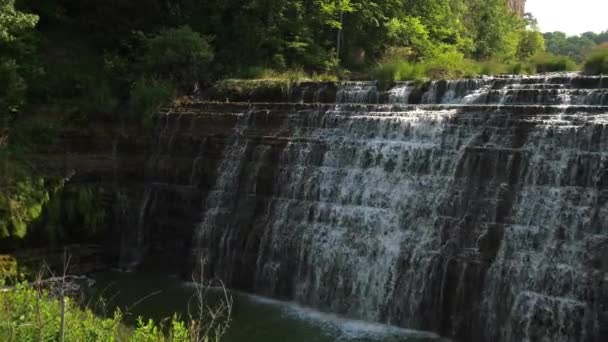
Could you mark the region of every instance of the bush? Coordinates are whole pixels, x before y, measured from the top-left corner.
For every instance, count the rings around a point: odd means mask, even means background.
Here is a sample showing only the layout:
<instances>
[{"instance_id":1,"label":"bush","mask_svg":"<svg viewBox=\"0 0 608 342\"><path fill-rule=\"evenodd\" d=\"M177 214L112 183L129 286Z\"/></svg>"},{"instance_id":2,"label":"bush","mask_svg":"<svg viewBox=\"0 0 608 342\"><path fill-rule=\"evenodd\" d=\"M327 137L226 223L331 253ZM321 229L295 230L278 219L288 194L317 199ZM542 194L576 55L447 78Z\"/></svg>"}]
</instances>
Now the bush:
<instances>
[{"instance_id":1,"label":"bush","mask_svg":"<svg viewBox=\"0 0 608 342\"><path fill-rule=\"evenodd\" d=\"M472 61L466 60L462 54L454 50L449 50L436 54L432 57L418 63L402 58L397 54L393 53L394 50L390 50L372 72L373 77L377 79L381 82L386 82L408 80L421 80L426 78L435 79L444 79L459 78L465 76L470 76L476 74L476 66Z\"/></svg>"},{"instance_id":2,"label":"bush","mask_svg":"<svg viewBox=\"0 0 608 342\"><path fill-rule=\"evenodd\" d=\"M168 105L175 95L175 89L170 83L156 80L141 79L135 83L131 91L129 106L131 117L146 125L150 123L153 116L155 114L164 106Z\"/></svg>"},{"instance_id":3,"label":"bush","mask_svg":"<svg viewBox=\"0 0 608 342\"><path fill-rule=\"evenodd\" d=\"M112 89L110 82L105 79L101 79L89 83L85 91L84 95L80 101L80 107L83 111L84 119L88 118L89 114L98 115L109 115L115 110L119 103L119 101Z\"/></svg>"},{"instance_id":4,"label":"bush","mask_svg":"<svg viewBox=\"0 0 608 342\"><path fill-rule=\"evenodd\" d=\"M178 28L166 29L159 32L159 34L145 41L145 50L142 59L143 66L145 70L149 75L171 80L179 87L183 88L191 86L201 79L213 57L212 49L207 39L187 26Z\"/></svg>"},{"instance_id":5,"label":"bush","mask_svg":"<svg viewBox=\"0 0 608 342\"><path fill-rule=\"evenodd\" d=\"M537 72L541 73L550 72L573 71L577 69L576 62L570 58L566 56L560 56L547 53L543 53L532 57L531 61L535 66Z\"/></svg>"},{"instance_id":6,"label":"bush","mask_svg":"<svg viewBox=\"0 0 608 342\"><path fill-rule=\"evenodd\" d=\"M27 233L29 224L38 219L42 214L44 205L49 201L49 194L42 179L25 179L17 182L12 186L5 188L0 194L0 239L6 239L10 238L17 239L24 239Z\"/></svg>"},{"instance_id":7,"label":"bush","mask_svg":"<svg viewBox=\"0 0 608 342\"><path fill-rule=\"evenodd\" d=\"M530 62L520 61L522 62L517 62L508 66L508 71L506 71L510 74L518 74L516 75L523 74L533 74L537 73L536 66L536 65Z\"/></svg>"},{"instance_id":8,"label":"bush","mask_svg":"<svg viewBox=\"0 0 608 342\"><path fill-rule=\"evenodd\" d=\"M485 75L492 75L509 73L509 66L503 63L493 60L481 62L473 62L474 67L476 74Z\"/></svg>"},{"instance_id":9,"label":"bush","mask_svg":"<svg viewBox=\"0 0 608 342\"><path fill-rule=\"evenodd\" d=\"M475 64L470 61L465 59L463 54L453 49L449 49L437 54L431 59L424 61L427 76L433 79L449 79L460 78L466 76L470 76L476 73Z\"/></svg>"},{"instance_id":10,"label":"bush","mask_svg":"<svg viewBox=\"0 0 608 342\"><path fill-rule=\"evenodd\" d=\"M608 44L604 44L590 53L584 64L583 70L585 74L589 75L593 75L608 74Z\"/></svg>"},{"instance_id":11,"label":"bush","mask_svg":"<svg viewBox=\"0 0 608 342\"><path fill-rule=\"evenodd\" d=\"M60 301L44 291L39 291L29 285L19 284L14 288L0 293L0 336L9 341L53 341L58 340L61 324L61 306ZM132 331L122 324L123 315L119 310L110 318L103 318L96 316L90 309L81 309L71 298L66 298L65 321L65 341L83 342L106 341L127 341L138 342L149 341L162 342L166 341L179 342L188 342L192 340L186 324L174 316L166 327L155 323L150 320L139 318L136 326Z\"/></svg>"},{"instance_id":12,"label":"bush","mask_svg":"<svg viewBox=\"0 0 608 342\"><path fill-rule=\"evenodd\" d=\"M7 114L13 111L17 111L23 104L27 87L25 82L18 73L18 68L17 63L13 60L7 60L3 61L0 61L0 117L8 117ZM0 122L0 125L5 123Z\"/></svg>"}]
</instances>

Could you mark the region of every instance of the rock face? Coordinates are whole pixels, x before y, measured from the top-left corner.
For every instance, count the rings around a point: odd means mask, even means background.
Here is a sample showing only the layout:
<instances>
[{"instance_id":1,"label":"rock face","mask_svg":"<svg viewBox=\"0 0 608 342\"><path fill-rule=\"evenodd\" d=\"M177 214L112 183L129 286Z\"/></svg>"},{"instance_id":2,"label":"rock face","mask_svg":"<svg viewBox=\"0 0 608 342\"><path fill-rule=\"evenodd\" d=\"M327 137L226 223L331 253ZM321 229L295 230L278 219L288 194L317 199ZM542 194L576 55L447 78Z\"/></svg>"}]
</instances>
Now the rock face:
<instances>
[{"instance_id":1,"label":"rock face","mask_svg":"<svg viewBox=\"0 0 608 342\"><path fill-rule=\"evenodd\" d=\"M188 274L201 257L206 261L205 273L223 280L229 287L298 302L351 317L438 332L462 341L605 341L608 337L608 78L559 75L551 76L486 78L418 84L401 83L381 92L373 82L311 83L290 87L211 89L198 100L159 114L153 140L118 140L115 162L98 180L118 172L114 202L116 230L123 237L120 256L123 265L149 264Z\"/></svg>"},{"instance_id":2,"label":"rock face","mask_svg":"<svg viewBox=\"0 0 608 342\"><path fill-rule=\"evenodd\" d=\"M525 11L526 0L508 0L508 3L509 7L513 9L513 10L521 15L522 15L526 12Z\"/></svg>"}]
</instances>

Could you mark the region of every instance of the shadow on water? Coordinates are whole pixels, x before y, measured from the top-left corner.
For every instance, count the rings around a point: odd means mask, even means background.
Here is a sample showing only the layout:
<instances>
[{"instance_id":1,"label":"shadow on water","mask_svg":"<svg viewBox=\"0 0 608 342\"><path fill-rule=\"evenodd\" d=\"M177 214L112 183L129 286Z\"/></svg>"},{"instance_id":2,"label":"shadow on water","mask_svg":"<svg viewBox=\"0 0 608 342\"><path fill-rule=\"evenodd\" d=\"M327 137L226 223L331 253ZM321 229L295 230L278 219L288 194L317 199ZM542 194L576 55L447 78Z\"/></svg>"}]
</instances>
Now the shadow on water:
<instances>
[{"instance_id":1,"label":"shadow on water","mask_svg":"<svg viewBox=\"0 0 608 342\"><path fill-rule=\"evenodd\" d=\"M333 315L323 313L294 304L235 292L230 293L234 300L232 317L229 330L223 341L228 342L370 342L416 342L439 341L438 337L431 333L402 329L385 325L368 323L350 320ZM138 315L152 318L157 321L172 316L175 312L183 317L187 316L188 302L193 293L193 286L176 278L148 273L132 273L109 272L98 274L95 278L97 282L91 300L102 296L108 303L108 312L116 308L129 308L128 323L134 323ZM211 291L209 300L211 304L220 300L220 291Z\"/></svg>"}]
</instances>

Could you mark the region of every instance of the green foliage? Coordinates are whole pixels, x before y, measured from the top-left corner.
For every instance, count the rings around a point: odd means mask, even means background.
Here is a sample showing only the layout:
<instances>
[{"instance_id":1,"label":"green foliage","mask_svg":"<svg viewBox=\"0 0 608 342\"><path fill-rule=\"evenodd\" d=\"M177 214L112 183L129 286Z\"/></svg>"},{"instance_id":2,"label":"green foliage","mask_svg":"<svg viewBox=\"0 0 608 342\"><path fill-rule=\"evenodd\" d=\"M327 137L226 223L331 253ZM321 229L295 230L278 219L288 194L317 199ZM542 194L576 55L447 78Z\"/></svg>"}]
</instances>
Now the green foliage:
<instances>
[{"instance_id":1,"label":"green foliage","mask_svg":"<svg viewBox=\"0 0 608 342\"><path fill-rule=\"evenodd\" d=\"M175 94L175 91L172 84L167 82L153 79L141 79L135 83L131 92L129 105L131 116L139 120L144 124L148 124L151 122L152 116L158 112L162 107L168 105Z\"/></svg>"},{"instance_id":2,"label":"green foliage","mask_svg":"<svg viewBox=\"0 0 608 342\"><path fill-rule=\"evenodd\" d=\"M95 189L85 186L80 186L73 189L65 189L62 194L56 196L56 201L51 202L59 207L53 208L56 211L50 215L58 221L57 224L73 227L76 231L71 232L83 239L94 237L105 222L106 216L106 212L99 200L99 195ZM57 217L63 214L66 217ZM48 222L52 224L56 222Z\"/></svg>"},{"instance_id":3,"label":"green foliage","mask_svg":"<svg viewBox=\"0 0 608 342\"><path fill-rule=\"evenodd\" d=\"M15 112L23 105L27 88L26 84L22 77L18 73L18 64L13 60L0 60L0 117L8 117L9 112Z\"/></svg>"},{"instance_id":4,"label":"green foliage","mask_svg":"<svg viewBox=\"0 0 608 342\"><path fill-rule=\"evenodd\" d=\"M383 82L407 80L442 79L453 79L481 74L490 74L501 73L506 70L506 66L497 62L477 62L464 58L463 54L452 48L436 54L432 57L419 62L411 62L396 55L389 55L376 67L372 73L373 77Z\"/></svg>"},{"instance_id":5,"label":"green foliage","mask_svg":"<svg viewBox=\"0 0 608 342\"><path fill-rule=\"evenodd\" d=\"M524 60L545 51L545 41L543 36L540 32L532 30L526 30L522 32L521 39L519 44L517 56L520 60Z\"/></svg>"},{"instance_id":6,"label":"green foliage","mask_svg":"<svg viewBox=\"0 0 608 342\"><path fill-rule=\"evenodd\" d=\"M388 30L387 37L392 46L400 46L407 47L411 52L411 58L419 59L434 54L434 45L430 38L428 30L422 23L419 18L413 17L405 17L400 19L394 18L389 21L386 25Z\"/></svg>"},{"instance_id":7,"label":"green foliage","mask_svg":"<svg viewBox=\"0 0 608 342\"><path fill-rule=\"evenodd\" d=\"M488 59L493 58L505 61L511 60L515 58L519 44L520 34L525 28L525 24L522 18L510 10L504 0L472 0L465 1L467 9L466 16L462 19L465 21L470 37L474 43L474 51L472 56L478 59Z\"/></svg>"},{"instance_id":8,"label":"green foliage","mask_svg":"<svg viewBox=\"0 0 608 342\"><path fill-rule=\"evenodd\" d=\"M43 212L43 207L49 200L49 194L42 179L19 177L12 176L9 172L5 181L8 184L0 184L2 190L0 193L0 239L14 238L15 239L22 239L26 236L28 229L28 225L39 218ZM9 167L5 166L5 170Z\"/></svg>"},{"instance_id":9,"label":"green foliage","mask_svg":"<svg viewBox=\"0 0 608 342\"><path fill-rule=\"evenodd\" d=\"M117 310L111 318L103 318L96 316L90 309L82 309L71 298L66 298L65 323L65 341L70 342L124 341L137 342L189 342L194 340L189 331L186 323L173 316L166 326L141 318L134 329L128 329L123 323L124 314ZM56 341L60 332L61 312L60 301L44 291L39 292L29 285L19 284L9 291L0 292L0 336L9 341ZM205 337L198 341L207 342L209 338Z\"/></svg>"},{"instance_id":10,"label":"green foliage","mask_svg":"<svg viewBox=\"0 0 608 342\"><path fill-rule=\"evenodd\" d=\"M537 71L536 65L534 63L527 61L520 61L514 63L509 66L507 73L512 74L535 74Z\"/></svg>"},{"instance_id":11,"label":"green foliage","mask_svg":"<svg viewBox=\"0 0 608 342\"><path fill-rule=\"evenodd\" d=\"M26 14L16 10L14 0L0 0L0 117L6 117L8 113L17 111L23 105L27 86L21 74L20 66L16 61L21 59L22 55L15 53L28 48L17 38L23 31L34 27L38 21L38 17L30 14Z\"/></svg>"},{"instance_id":12,"label":"green foliage","mask_svg":"<svg viewBox=\"0 0 608 342\"><path fill-rule=\"evenodd\" d=\"M546 42L546 49L548 53L570 57L577 63L581 63L585 60L585 56L603 40L608 38L602 38L602 33L599 35L589 32L579 36L568 36L562 32L552 32L543 34ZM603 35L606 36L607 31Z\"/></svg>"},{"instance_id":13,"label":"green foliage","mask_svg":"<svg viewBox=\"0 0 608 342\"><path fill-rule=\"evenodd\" d=\"M110 83L107 79L103 78L102 79L91 81L87 85L81 100L80 101L80 108L84 116L93 115L108 115L112 113L119 104L119 100L113 90Z\"/></svg>"},{"instance_id":14,"label":"green foliage","mask_svg":"<svg viewBox=\"0 0 608 342\"><path fill-rule=\"evenodd\" d=\"M4 255L0 254L0 286L2 286L3 281L14 279L18 277L19 268L16 260L13 256L9 255Z\"/></svg>"},{"instance_id":15,"label":"green foliage","mask_svg":"<svg viewBox=\"0 0 608 342\"><path fill-rule=\"evenodd\" d=\"M240 71L238 79L248 80L269 81L282 81L288 83L296 83L308 81L338 81L338 76L334 74L324 73L316 73L310 74L306 72L301 68L287 69L278 71L276 70L258 67L250 67Z\"/></svg>"},{"instance_id":16,"label":"green foliage","mask_svg":"<svg viewBox=\"0 0 608 342\"><path fill-rule=\"evenodd\" d=\"M459 78L470 74L471 67L471 63L465 59L463 54L452 48L450 48L438 54L432 58L424 61L426 73L431 79L450 79Z\"/></svg>"},{"instance_id":17,"label":"green foliage","mask_svg":"<svg viewBox=\"0 0 608 342\"><path fill-rule=\"evenodd\" d=\"M213 58L213 53L207 39L187 26L162 30L156 35L150 38L145 41L145 50L142 57L142 66L147 74L174 81L175 85L191 86L203 77L203 73L207 68L209 63Z\"/></svg>"},{"instance_id":18,"label":"green foliage","mask_svg":"<svg viewBox=\"0 0 608 342\"><path fill-rule=\"evenodd\" d=\"M38 21L38 17L37 16L20 12L15 9L15 0L0 0L0 43L4 43L9 42L15 39L15 34L23 30L34 27Z\"/></svg>"},{"instance_id":19,"label":"green foliage","mask_svg":"<svg viewBox=\"0 0 608 342\"><path fill-rule=\"evenodd\" d=\"M608 74L608 44L603 44L605 45L599 47L590 53L585 62L583 69L584 73L589 75L593 75Z\"/></svg>"},{"instance_id":20,"label":"green foliage","mask_svg":"<svg viewBox=\"0 0 608 342\"><path fill-rule=\"evenodd\" d=\"M75 4L61 0L50 0L43 2L24 1L21 5L29 11L40 14L45 24L36 40L12 39L10 45L21 51L39 49L39 61L27 60L13 53L11 59L19 62L10 78L17 81L20 74L29 87L30 100L39 103L60 99L76 99L85 123L88 116L112 113L122 104L130 100L132 110L142 112L141 107L158 107L149 99L161 97L163 88L153 84L150 91L142 88L140 79L152 79L162 83L171 83L176 92L189 92L197 82L234 76L248 78L292 78L292 70L303 70L297 79L312 78L304 75L335 75L348 76L345 67L362 71L379 62L385 63L387 50L408 51L405 61L426 63L433 77L454 77L458 68L472 59L512 63L517 58L526 59L542 49L542 37L532 28L525 29L527 22L512 12L503 0L302 0L289 1L265 0L204 1L178 0L144 0L137 4L115 0L92 0ZM19 25L18 29L31 26L33 17L14 12L21 18L28 18L29 26ZM23 94L23 87L7 87L19 90L16 94ZM129 100L128 94L132 89L135 98ZM5 0L5 5L12 8L12 1ZM400 74L418 74L415 70Z\"/></svg>"},{"instance_id":21,"label":"green foliage","mask_svg":"<svg viewBox=\"0 0 608 342\"><path fill-rule=\"evenodd\" d=\"M549 72L572 71L576 70L577 68L576 62L570 58L566 56L559 56L553 55L549 53L542 53L533 57L531 61L536 67L536 71L542 73Z\"/></svg>"}]
</instances>

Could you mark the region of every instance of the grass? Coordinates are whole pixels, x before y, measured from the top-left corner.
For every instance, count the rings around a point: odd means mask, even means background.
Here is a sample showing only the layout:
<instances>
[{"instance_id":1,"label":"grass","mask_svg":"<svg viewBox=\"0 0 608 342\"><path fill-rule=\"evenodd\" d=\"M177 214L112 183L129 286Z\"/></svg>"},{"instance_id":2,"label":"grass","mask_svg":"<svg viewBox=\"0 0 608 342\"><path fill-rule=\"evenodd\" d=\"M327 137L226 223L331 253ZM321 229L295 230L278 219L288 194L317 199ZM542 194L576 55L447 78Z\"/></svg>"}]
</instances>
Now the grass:
<instances>
[{"instance_id":1,"label":"grass","mask_svg":"<svg viewBox=\"0 0 608 342\"><path fill-rule=\"evenodd\" d=\"M137 325L134 329L130 329L122 323L124 315L121 311L116 311L111 318L98 317L91 309L83 309L73 300L69 298L64 298L64 305L48 291L36 288L25 283L21 283L10 289L4 289L0 294L0 335L7 341L76 341L80 342L97 341L157 341L190 342L190 335L185 323L176 317L170 320L168 324L162 325L140 318ZM166 336L164 331L169 327Z\"/></svg>"},{"instance_id":2,"label":"grass","mask_svg":"<svg viewBox=\"0 0 608 342\"><path fill-rule=\"evenodd\" d=\"M576 63L568 57L545 54L537 55L527 60L513 62L487 61L476 61L464 58L462 54L455 52L448 52L427 60L417 62L413 62L403 59L391 57L380 62L370 73L371 78L376 79L383 83L409 80L420 81L432 79L456 79L466 77L472 77L484 75L511 74L529 74L565 71L573 71L577 69Z\"/></svg>"},{"instance_id":3,"label":"grass","mask_svg":"<svg viewBox=\"0 0 608 342\"><path fill-rule=\"evenodd\" d=\"M249 67L238 73L235 79L242 80L268 81L297 83L310 81L313 82L336 81L344 75L325 73L308 73L300 68L296 68L280 70L258 67Z\"/></svg>"}]
</instances>

